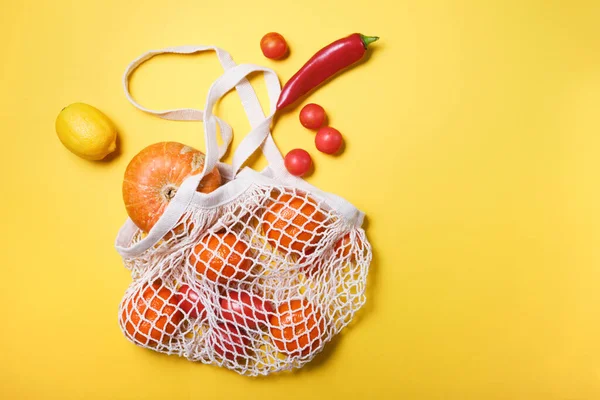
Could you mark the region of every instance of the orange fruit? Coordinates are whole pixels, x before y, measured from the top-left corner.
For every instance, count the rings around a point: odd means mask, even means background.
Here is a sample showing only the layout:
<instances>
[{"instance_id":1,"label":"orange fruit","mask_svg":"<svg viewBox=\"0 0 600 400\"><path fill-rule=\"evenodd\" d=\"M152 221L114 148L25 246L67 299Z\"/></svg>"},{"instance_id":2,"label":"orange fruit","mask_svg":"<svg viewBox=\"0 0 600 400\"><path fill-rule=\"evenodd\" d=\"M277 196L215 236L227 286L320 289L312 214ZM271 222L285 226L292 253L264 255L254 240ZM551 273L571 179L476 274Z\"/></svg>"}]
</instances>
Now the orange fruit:
<instances>
[{"instance_id":1,"label":"orange fruit","mask_svg":"<svg viewBox=\"0 0 600 400\"><path fill-rule=\"evenodd\" d=\"M161 216L183 182L187 177L201 173L204 166L205 155L200 151L176 142L161 142L148 146L142 150L131 160L126 169L122 188L124 201L128 215L135 224L144 232L149 232ZM210 193L221 185L221 177L216 167L201 179L197 192ZM174 231L178 234L183 232L183 225L178 225Z\"/></svg>"},{"instance_id":2,"label":"orange fruit","mask_svg":"<svg viewBox=\"0 0 600 400\"><path fill-rule=\"evenodd\" d=\"M315 249L318 242L322 237L324 230L323 223L325 219L324 213L319 210L316 202L312 199L289 194L283 194L275 200L270 202L263 216L262 229L267 238L268 243L274 248L288 252L295 252L304 255L310 254Z\"/></svg>"},{"instance_id":3,"label":"orange fruit","mask_svg":"<svg viewBox=\"0 0 600 400\"><path fill-rule=\"evenodd\" d=\"M351 249L350 234L346 234L343 238L338 241L334 246L334 249L337 255L341 258L345 258L349 256L350 254Z\"/></svg>"},{"instance_id":4,"label":"orange fruit","mask_svg":"<svg viewBox=\"0 0 600 400\"><path fill-rule=\"evenodd\" d=\"M122 312L122 320L125 325L125 329L128 337L143 345L156 346L158 343L167 341L175 332L183 317L182 313L176 304L176 298L170 289L162 285L159 280L151 285L146 285L139 289L127 302Z\"/></svg>"},{"instance_id":5,"label":"orange fruit","mask_svg":"<svg viewBox=\"0 0 600 400\"><path fill-rule=\"evenodd\" d=\"M190 263L196 268L197 272L214 282L225 283L232 279L243 279L250 268L252 264L248 256L248 246L234 234L230 233L219 233L206 235L194 248L189 258Z\"/></svg>"},{"instance_id":6,"label":"orange fruit","mask_svg":"<svg viewBox=\"0 0 600 400\"><path fill-rule=\"evenodd\" d=\"M352 254L350 253L353 251L360 253L363 248L364 248L364 244L361 239L359 235L355 235L355 243L354 248L351 242L351 238L350 233L346 233L334 246L334 250L336 254L339 258L349 258L349 262L356 262L356 253Z\"/></svg>"},{"instance_id":7,"label":"orange fruit","mask_svg":"<svg viewBox=\"0 0 600 400\"><path fill-rule=\"evenodd\" d=\"M321 342L321 338L325 332L325 323L320 313L314 309L308 301L304 300L294 299L282 304L271 318L270 333L273 339L273 343L280 352L291 356L298 355L307 355L317 348Z\"/></svg>"}]
</instances>

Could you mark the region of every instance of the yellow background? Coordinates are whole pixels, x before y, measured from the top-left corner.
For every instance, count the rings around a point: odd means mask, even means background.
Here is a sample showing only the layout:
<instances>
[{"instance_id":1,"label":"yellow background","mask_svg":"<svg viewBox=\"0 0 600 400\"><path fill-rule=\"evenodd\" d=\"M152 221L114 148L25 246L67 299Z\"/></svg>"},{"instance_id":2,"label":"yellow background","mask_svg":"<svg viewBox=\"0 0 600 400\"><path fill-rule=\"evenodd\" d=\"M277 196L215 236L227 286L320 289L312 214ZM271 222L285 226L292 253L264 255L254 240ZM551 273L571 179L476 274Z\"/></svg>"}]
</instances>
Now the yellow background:
<instances>
[{"instance_id":1,"label":"yellow background","mask_svg":"<svg viewBox=\"0 0 600 400\"><path fill-rule=\"evenodd\" d=\"M600 399L600 3L596 1L294 1L18 1L0 0L0 131L2 143L0 204L1 242L0 398L121 399L153 398L256 399L358 398L423 399L590 399ZM312 133L300 127L295 110L282 116L273 131L282 152L300 146L310 151L317 167L309 182L348 199L368 214L368 234L375 251L367 304L356 325L314 362L297 373L257 379L137 348L123 337L117 325L117 307L130 278L112 244L126 215L121 198L121 179L128 160L143 147L156 141L175 140L203 148L201 124L163 121L135 110L122 95L121 76L127 64L146 50L181 44L215 44L231 52L237 62L254 62L275 68L284 82L317 48L354 31L381 36L368 62L336 78L309 98L323 105L348 142L344 154L336 158L316 152ZM144 104L155 108L202 107L208 86L221 72L214 55L160 57L149 62L132 79L133 94ZM82 161L62 147L54 131L54 118L63 107L78 100L97 106L120 127L120 153L107 162ZM286 61L270 62L260 55L259 40L268 31L281 31L293 51ZM234 125L237 143L248 126L235 93L219 107L219 114ZM266 97L261 79L253 79L263 101Z\"/></svg>"}]
</instances>

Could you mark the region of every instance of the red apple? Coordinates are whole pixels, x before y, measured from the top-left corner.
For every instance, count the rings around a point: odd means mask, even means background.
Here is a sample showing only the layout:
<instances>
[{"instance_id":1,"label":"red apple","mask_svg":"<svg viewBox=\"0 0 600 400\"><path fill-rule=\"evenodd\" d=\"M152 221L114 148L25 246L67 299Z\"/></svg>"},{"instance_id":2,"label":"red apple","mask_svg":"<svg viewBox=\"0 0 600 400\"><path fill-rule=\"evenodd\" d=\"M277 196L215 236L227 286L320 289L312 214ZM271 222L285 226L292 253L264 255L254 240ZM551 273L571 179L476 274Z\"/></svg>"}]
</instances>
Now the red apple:
<instances>
[{"instance_id":1,"label":"red apple","mask_svg":"<svg viewBox=\"0 0 600 400\"><path fill-rule=\"evenodd\" d=\"M184 284L177 290L176 296L178 301L178 305L184 313L193 319L199 318L202 319L206 318L206 311L204 306L200 301L198 293L194 290L188 285Z\"/></svg>"},{"instance_id":2,"label":"red apple","mask_svg":"<svg viewBox=\"0 0 600 400\"><path fill-rule=\"evenodd\" d=\"M215 331L214 342L214 349L217 354L224 358L232 361L239 357L247 357L248 355L249 340L244 331L233 325L229 324L219 324Z\"/></svg>"},{"instance_id":3,"label":"red apple","mask_svg":"<svg viewBox=\"0 0 600 400\"><path fill-rule=\"evenodd\" d=\"M267 323L274 309L271 303L256 295L243 291L231 291L221 301L221 315L226 322L251 330L255 329Z\"/></svg>"}]
</instances>

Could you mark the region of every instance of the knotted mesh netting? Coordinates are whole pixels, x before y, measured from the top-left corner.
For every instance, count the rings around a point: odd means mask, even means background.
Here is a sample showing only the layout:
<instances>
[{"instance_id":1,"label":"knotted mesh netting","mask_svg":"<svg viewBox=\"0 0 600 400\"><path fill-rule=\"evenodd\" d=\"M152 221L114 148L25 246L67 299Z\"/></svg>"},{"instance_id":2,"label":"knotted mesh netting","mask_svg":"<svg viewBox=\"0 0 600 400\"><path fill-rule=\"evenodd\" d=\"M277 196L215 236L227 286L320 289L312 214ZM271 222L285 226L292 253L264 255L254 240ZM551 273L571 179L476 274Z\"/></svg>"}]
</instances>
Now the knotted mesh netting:
<instances>
[{"instance_id":1,"label":"knotted mesh netting","mask_svg":"<svg viewBox=\"0 0 600 400\"><path fill-rule=\"evenodd\" d=\"M241 374L252 376L300 367L309 361L337 334L348 324L365 301L365 287L371 256L371 249L363 230L334 210L316 196L291 187L259 185L255 184L240 196L218 206L206 207L190 204L178 224L153 247L134 257L125 257L125 265L132 271L133 280L120 305L119 320L123 333L136 344L159 352L178 355L194 361L224 366ZM145 235L140 231L133 236L132 244L142 239Z\"/></svg>"}]
</instances>

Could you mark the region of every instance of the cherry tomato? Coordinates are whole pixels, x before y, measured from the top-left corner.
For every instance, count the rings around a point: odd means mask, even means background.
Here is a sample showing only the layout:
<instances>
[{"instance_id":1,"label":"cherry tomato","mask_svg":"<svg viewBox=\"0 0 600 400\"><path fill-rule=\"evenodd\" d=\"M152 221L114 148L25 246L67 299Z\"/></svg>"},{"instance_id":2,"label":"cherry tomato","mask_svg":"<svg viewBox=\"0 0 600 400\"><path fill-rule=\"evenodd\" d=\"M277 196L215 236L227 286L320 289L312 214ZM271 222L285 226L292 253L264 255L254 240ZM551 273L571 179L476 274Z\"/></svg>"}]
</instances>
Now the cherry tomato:
<instances>
[{"instance_id":1,"label":"cherry tomato","mask_svg":"<svg viewBox=\"0 0 600 400\"><path fill-rule=\"evenodd\" d=\"M293 175L297 176L301 176L307 173L310 169L312 165L312 160L309 153L302 149L294 149L289 152L285 157L284 161L286 169Z\"/></svg>"},{"instance_id":2,"label":"cherry tomato","mask_svg":"<svg viewBox=\"0 0 600 400\"><path fill-rule=\"evenodd\" d=\"M245 357L249 356L249 351L248 349L250 342L244 331L235 326L228 324L219 324L215 330L214 342L213 343L214 349L217 354L222 357L232 361L239 357Z\"/></svg>"},{"instance_id":3,"label":"cherry tomato","mask_svg":"<svg viewBox=\"0 0 600 400\"><path fill-rule=\"evenodd\" d=\"M227 296L221 300L221 316L229 323L249 329L257 329L258 325L265 325L273 311L273 307L271 303L256 295L245 292L232 291Z\"/></svg>"},{"instance_id":4,"label":"cherry tomato","mask_svg":"<svg viewBox=\"0 0 600 400\"><path fill-rule=\"evenodd\" d=\"M295 299L282 304L271 318L271 324L270 331L274 344L280 352L291 356L300 355L307 355L318 348L321 343L321 338L325 333L325 323L320 313L306 300Z\"/></svg>"},{"instance_id":5,"label":"cherry tomato","mask_svg":"<svg viewBox=\"0 0 600 400\"><path fill-rule=\"evenodd\" d=\"M325 122L326 116L324 109L319 105L312 103L303 107L299 115L300 123L306 128L316 130L323 126Z\"/></svg>"},{"instance_id":6,"label":"cherry tomato","mask_svg":"<svg viewBox=\"0 0 600 400\"><path fill-rule=\"evenodd\" d=\"M263 36L260 43L261 50L264 56L270 59L279 59L285 56L288 50L287 44L285 40L281 34L273 32L270 32Z\"/></svg>"},{"instance_id":7,"label":"cherry tomato","mask_svg":"<svg viewBox=\"0 0 600 400\"><path fill-rule=\"evenodd\" d=\"M319 129L315 137L315 143L318 150L324 153L329 154L334 154L338 152L342 146L343 142L343 138L339 131L334 128L330 127L324 127Z\"/></svg>"},{"instance_id":8,"label":"cherry tomato","mask_svg":"<svg viewBox=\"0 0 600 400\"><path fill-rule=\"evenodd\" d=\"M191 318L195 319L199 317L202 319L206 318L206 311L204 305L200 302L198 293L194 290L188 285L184 284L177 290L176 297L178 301L178 306Z\"/></svg>"}]
</instances>

